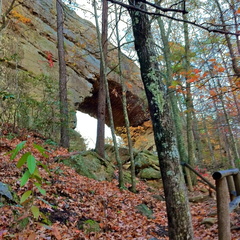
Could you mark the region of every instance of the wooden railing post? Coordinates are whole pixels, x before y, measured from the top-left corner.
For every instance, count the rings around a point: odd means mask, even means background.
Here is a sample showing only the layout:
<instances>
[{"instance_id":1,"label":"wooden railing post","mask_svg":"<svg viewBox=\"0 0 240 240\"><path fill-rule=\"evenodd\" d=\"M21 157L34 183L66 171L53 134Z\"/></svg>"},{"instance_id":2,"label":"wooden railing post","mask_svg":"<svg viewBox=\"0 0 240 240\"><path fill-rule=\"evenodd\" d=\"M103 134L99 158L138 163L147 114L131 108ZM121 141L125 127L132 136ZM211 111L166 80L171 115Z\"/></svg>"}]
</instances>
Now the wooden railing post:
<instances>
[{"instance_id":1,"label":"wooden railing post","mask_svg":"<svg viewBox=\"0 0 240 240\"><path fill-rule=\"evenodd\" d=\"M218 239L221 240L231 240L230 223L229 204L229 197L227 181L225 177L224 178L218 179L216 181L216 187L217 207L218 227Z\"/></svg>"},{"instance_id":2,"label":"wooden railing post","mask_svg":"<svg viewBox=\"0 0 240 240\"><path fill-rule=\"evenodd\" d=\"M216 184L217 209L218 225L218 239L221 240L231 240L230 217L230 212L234 210L235 208L239 206L240 198L240 180L239 169L228 169L230 170L225 170L216 172L212 175L215 180ZM229 194L229 192L232 199L231 192L235 190L236 188L236 198L233 199L235 200L230 201Z\"/></svg>"}]
</instances>

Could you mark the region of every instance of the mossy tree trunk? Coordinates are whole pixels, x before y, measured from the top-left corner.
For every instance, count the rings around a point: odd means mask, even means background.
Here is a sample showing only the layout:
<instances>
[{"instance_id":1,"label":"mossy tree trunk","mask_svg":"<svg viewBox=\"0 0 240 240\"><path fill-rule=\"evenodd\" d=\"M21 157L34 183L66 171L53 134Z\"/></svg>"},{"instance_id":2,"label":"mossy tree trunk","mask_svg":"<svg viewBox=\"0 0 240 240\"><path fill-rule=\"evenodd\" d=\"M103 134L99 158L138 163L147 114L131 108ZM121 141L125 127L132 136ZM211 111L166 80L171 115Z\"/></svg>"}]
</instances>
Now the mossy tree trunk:
<instances>
[{"instance_id":1,"label":"mossy tree trunk","mask_svg":"<svg viewBox=\"0 0 240 240\"><path fill-rule=\"evenodd\" d=\"M176 94L173 89L169 92L170 104L171 102L172 116L176 132L177 144L181 162L188 162L188 158L186 150L186 147L184 143L183 133L182 129L183 129L182 123L179 112L178 106L178 102ZM168 29L168 34L166 34L166 33L163 21L159 16L158 19L157 19L161 37L163 48L164 59L166 64L166 75L165 79L167 84L167 87L171 86L173 79L173 73L172 69L171 60L170 62L171 56L170 45L168 40L168 36L170 31ZM192 183L189 171L190 170L186 169L186 173L188 185L190 191L193 191ZM171 23L171 21L168 26L170 29Z\"/></svg>"},{"instance_id":2,"label":"mossy tree trunk","mask_svg":"<svg viewBox=\"0 0 240 240\"><path fill-rule=\"evenodd\" d=\"M189 206L188 201L186 188L182 171L180 164L178 150L173 128L173 123L167 97L168 95L168 88L164 84L161 78L159 66L157 60L157 55L154 48L155 45L152 36L151 29L151 25L148 17L145 13L132 10L129 10L132 21L132 25L135 42L135 48L137 52L139 60L142 79L145 89L149 105L150 112L153 125L154 135L157 150L158 154L163 183L166 201L168 219L169 235L169 239L174 240L184 240L193 239L193 231ZM134 0L129 0L130 5L146 10L146 6L142 1Z\"/></svg>"}]
</instances>

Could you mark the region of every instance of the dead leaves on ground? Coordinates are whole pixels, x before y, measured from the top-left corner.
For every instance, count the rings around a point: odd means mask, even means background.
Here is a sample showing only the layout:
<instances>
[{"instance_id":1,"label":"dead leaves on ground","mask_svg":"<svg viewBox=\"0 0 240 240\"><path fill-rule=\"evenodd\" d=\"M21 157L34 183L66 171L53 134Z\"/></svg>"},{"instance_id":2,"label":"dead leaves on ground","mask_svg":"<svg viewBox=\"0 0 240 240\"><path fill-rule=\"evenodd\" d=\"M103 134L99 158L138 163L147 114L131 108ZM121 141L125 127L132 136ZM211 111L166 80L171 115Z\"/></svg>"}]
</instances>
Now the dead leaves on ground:
<instances>
[{"instance_id":1,"label":"dead leaves on ground","mask_svg":"<svg viewBox=\"0 0 240 240\"><path fill-rule=\"evenodd\" d=\"M67 154L66 150L61 148L53 149L49 146L44 146L44 142L40 139L33 137L30 133L24 138L27 142L26 147L23 151L32 151L36 158L49 166L50 171L50 175L42 168L41 175L45 179L44 188L47 192L46 196L41 196L42 200L37 201L38 206L49 221L50 225L44 224L44 219L40 218L37 222L29 217L28 222L24 224L16 220L25 214L24 209L19 205L1 205L0 228L0 239L49 239L66 240L81 239L86 240L91 239L106 240L110 239L119 240L126 239L145 240L155 237L158 239L168 239L167 234L167 220L165 203L151 196L157 194L163 195L163 190L161 189L154 193L150 191L148 186L140 181L137 186L139 193L135 194L127 190L119 190L116 179L111 182L104 181L99 182L77 174L74 170L60 163L54 162L54 157L60 155ZM0 181L9 184L19 197L26 189L28 185L20 188L19 181L21 174L20 170L15 167L16 162L9 161L9 155L5 155L5 150L12 149L24 139L15 138L10 140L6 138L0 138L2 149L0 155ZM195 239L207 240L212 239L217 239L217 223L207 228L202 222L216 207L215 199L211 198L201 203L191 203L191 209L192 219L194 227ZM90 219L98 223L102 231L90 232L80 226L83 221ZM146 204L154 213L154 219L149 219L138 212L135 207L140 204ZM42 145L48 149L49 158L45 159L31 146L33 142ZM238 232L233 233L237 240Z\"/></svg>"}]
</instances>

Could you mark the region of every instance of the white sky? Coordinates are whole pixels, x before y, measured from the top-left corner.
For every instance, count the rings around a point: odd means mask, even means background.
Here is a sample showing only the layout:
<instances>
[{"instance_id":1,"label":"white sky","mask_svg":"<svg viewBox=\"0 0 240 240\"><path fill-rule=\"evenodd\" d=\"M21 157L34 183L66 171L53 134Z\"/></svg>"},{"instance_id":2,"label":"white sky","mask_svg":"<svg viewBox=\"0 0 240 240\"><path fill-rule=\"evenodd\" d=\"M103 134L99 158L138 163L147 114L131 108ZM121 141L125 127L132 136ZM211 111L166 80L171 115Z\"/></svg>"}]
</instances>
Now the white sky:
<instances>
[{"instance_id":1,"label":"white sky","mask_svg":"<svg viewBox=\"0 0 240 240\"><path fill-rule=\"evenodd\" d=\"M87 144L87 149L91 149L95 148L96 138L97 123L97 119L94 118L90 116L79 111L76 112L77 120L77 125L75 129L76 131L80 133L85 140L86 146ZM105 127L105 138L112 138L111 130L106 124ZM121 138L117 136L117 140L119 143Z\"/></svg>"},{"instance_id":2,"label":"white sky","mask_svg":"<svg viewBox=\"0 0 240 240\"><path fill-rule=\"evenodd\" d=\"M84 3L80 0L76 0L76 3L79 4L79 8L76 11L77 14L81 17L90 21L95 25L95 19L92 13L94 12L94 10L91 3L89 3L93 1L84 1ZM80 9L85 9L88 11L84 11Z\"/></svg>"}]
</instances>

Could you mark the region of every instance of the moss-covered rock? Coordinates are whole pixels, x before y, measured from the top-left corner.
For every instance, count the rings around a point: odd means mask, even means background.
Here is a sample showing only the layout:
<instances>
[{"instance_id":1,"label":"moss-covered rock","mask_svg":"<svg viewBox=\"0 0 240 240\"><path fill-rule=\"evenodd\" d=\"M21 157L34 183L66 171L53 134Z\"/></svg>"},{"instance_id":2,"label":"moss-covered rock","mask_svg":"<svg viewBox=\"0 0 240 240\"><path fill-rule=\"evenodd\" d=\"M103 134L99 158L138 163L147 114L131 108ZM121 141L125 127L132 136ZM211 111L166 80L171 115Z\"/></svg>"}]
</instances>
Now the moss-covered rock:
<instances>
[{"instance_id":1,"label":"moss-covered rock","mask_svg":"<svg viewBox=\"0 0 240 240\"><path fill-rule=\"evenodd\" d=\"M70 134L70 149L74 151L85 151L86 149L86 145L84 140L80 133L76 132L75 130L71 129Z\"/></svg>"},{"instance_id":2,"label":"moss-covered rock","mask_svg":"<svg viewBox=\"0 0 240 240\"><path fill-rule=\"evenodd\" d=\"M138 153L135 158L135 165L137 169L142 169L151 166L156 169L159 169L159 163L157 155L154 154L148 151L142 151Z\"/></svg>"},{"instance_id":3,"label":"moss-covered rock","mask_svg":"<svg viewBox=\"0 0 240 240\"><path fill-rule=\"evenodd\" d=\"M98 222L94 220L90 219L87 219L83 218L84 219L80 219L78 223L78 228L85 231L86 233L95 232L100 232L101 230L101 229Z\"/></svg>"},{"instance_id":4,"label":"moss-covered rock","mask_svg":"<svg viewBox=\"0 0 240 240\"><path fill-rule=\"evenodd\" d=\"M155 169L151 167L147 168L145 168L141 170L140 171L138 175L141 179L147 179L145 180L152 179L157 179L161 178L161 176L160 171Z\"/></svg>"},{"instance_id":5,"label":"moss-covered rock","mask_svg":"<svg viewBox=\"0 0 240 240\"><path fill-rule=\"evenodd\" d=\"M88 220L86 220L83 225L84 232L85 230L87 233L94 232L100 232L101 230L101 229L98 222L95 221L90 219Z\"/></svg>"},{"instance_id":6,"label":"moss-covered rock","mask_svg":"<svg viewBox=\"0 0 240 240\"><path fill-rule=\"evenodd\" d=\"M105 145L105 152L106 158L113 162L115 164L116 164L115 155L115 151L114 146L110 145ZM120 147L118 148L120 157L123 164L124 164L130 161L129 150L128 148L124 147ZM136 151L134 151L134 157L136 156L138 152Z\"/></svg>"},{"instance_id":7,"label":"moss-covered rock","mask_svg":"<svg viewBox=\"0 0 240 240\"><path fill-rule=\"evenodd\" d=\"M153 212L148 206L144 204L139 204L141 205L136 206L137 211L141 213L143 215L150 219L153 219L154 218L153 213Z\"/></svg>"},{"instance_id":8,"label":"moss-covered rock","mask_svg":"<svg viewBox=\"0 0 240 240\"><path fill-rule=\"evenodd\" d=\"M94 150L88 151L84 151L77 155L69 157L68 159L64 159L63 163L75 169L80 174L93 179L101 181L105 180L110 181L115 177L114 171L117 169L117 163L115 158L114 149L112 146L107 146L105 150L106 159L101 158ZM141 152L135 152L134 153L136 165L136 175L142 179L148 180L157 179L161 179L160 170L158 164L158 160L157 156L147 151ZM130 160L128 160L124 166L129 166L123 169L124 182L131 183L131 179ZM125 161L129 158L125 148L123 151L119 151L120 155L120 159L125 159Z\"/></svg>"},{"instance_id":9,"label":"moss-covered rock","mask_svg":"<svg viewBox=\"0 0 240 240\"><path fill-rule=\"evenodd\" d=\"M67 159L63 160L63 163L69 166L74 168L78 173L84 176L95 179L100 181L107 180L111 180L114 174L114 165L111 163L101 158L93 151L87 151L83 153L75 156L73 156Z\"/></svg>"}]
</instances>

